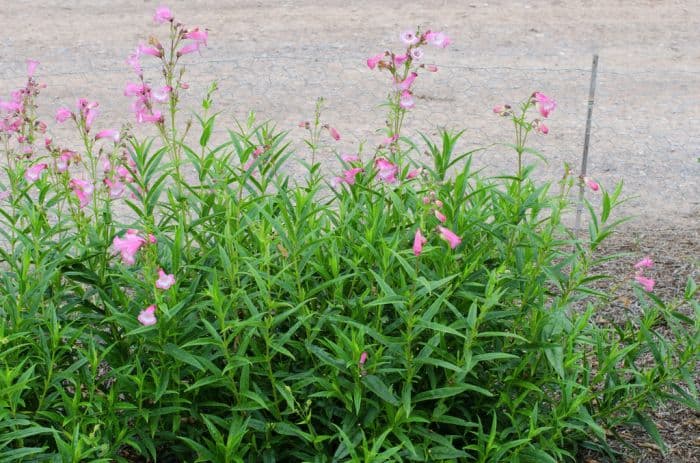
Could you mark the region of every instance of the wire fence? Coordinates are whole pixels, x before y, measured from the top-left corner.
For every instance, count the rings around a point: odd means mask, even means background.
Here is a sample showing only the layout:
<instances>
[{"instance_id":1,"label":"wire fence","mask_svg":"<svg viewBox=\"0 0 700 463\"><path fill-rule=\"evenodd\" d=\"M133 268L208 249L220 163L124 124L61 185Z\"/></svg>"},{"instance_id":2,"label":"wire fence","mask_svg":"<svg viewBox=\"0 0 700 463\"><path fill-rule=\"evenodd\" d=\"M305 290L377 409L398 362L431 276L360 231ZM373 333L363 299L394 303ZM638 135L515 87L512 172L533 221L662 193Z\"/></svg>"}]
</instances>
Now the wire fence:
<instances>
[{"instance_id":1,"label":"wire fence","mask_svg":"<svg viewBox=\"0 0 700 463\"><path fill-rule=\"evenodd\" d=\"M647 207L658 207L663 214L693 217L700 209L700 120L700 72L660 69L645 71L608 68L605 55L601 55L595 104L592 122L588 173L610 188L619 180L625 180L627 193L637 197L628 204L635 213ZM338 129L344 138L328 146L339 152L355 152L361 144L368 149L381 141L386 112L380 106L391 86L388 74L370 70L364 64L364 53L340 53L245 55L233 58L198 58L189 65L185 79L191 88L182 105L195 110L212 79L218 80L219 91L215 95L215 109L221 111L217 133L221 135L238 120L244 120L250 110L257 112L259 120L272 119L298 142L306 135L297 122L312 118L316 97L326 98L323 120ZM543 153L548 161L538 174L553 179L561 176L564 162L577 169L580 164L586 116L590 67L552 67L546 68L445 64L435 73L422 72L414 84L416 106L407 117L404 134L435 133L437 127L465 130L462 148L492 146L474 156L474 166L493 172L512 170L514 159L507 150L492 143L511 141L512 125L491 113L493 105L518 102L539 90L555 98L559 105L548 121L550 132L548 136L532 136L531 145ZM100 127L114 127L131 120L130 99L123 96L124 83L133 78L127 66L108 65L107 60L97 56L75 67L66 65L58 69L39 69L38 79L48 85L42 98L47 119L58 106L71 104L82 96L101 103ZM0 70L0 99L22 83L23 67L17 63ZM52 126L57 138L70 137L66 129ZM329 150L325 167L332 172L336 161ZM146 72L157 84L158 70L146 67ZM297 143L298 157L306 158L302 143Z\"/></svg>"}]
</instances>

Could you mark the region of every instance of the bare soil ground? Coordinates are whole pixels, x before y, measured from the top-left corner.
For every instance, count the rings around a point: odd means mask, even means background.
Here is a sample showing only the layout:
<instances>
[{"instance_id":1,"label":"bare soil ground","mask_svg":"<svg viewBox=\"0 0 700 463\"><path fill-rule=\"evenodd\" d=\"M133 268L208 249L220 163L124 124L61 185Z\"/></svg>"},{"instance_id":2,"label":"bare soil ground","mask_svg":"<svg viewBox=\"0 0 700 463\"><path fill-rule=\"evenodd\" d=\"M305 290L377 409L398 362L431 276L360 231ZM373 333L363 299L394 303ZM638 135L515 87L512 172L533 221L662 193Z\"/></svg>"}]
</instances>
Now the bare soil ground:
<instances>
[{"instance_id":1,"label":"bare soil ground","mask_svg":"<svg viewBox=\"0 0 700 463\"><path fill-rule=\"evenodd\" d=\"M532 140L549 161L537 174L548 179L560 178L564 162L578 167L583 137L592 53L600 54L600 69L592 132L589 173L608 189L622 179L631 198L617 214L638 217L613 238L607 249L632 251L635 258L649 253L656 259L660 293L672 294L683 286L688 275L698 273L700 222L700 3L696 0L470 0L419 2L403 1L339 0L315 1L175 0L167 2L182 23L210 28L209 47L199 56L189 54L187 79L192 90L184 105L195 109L212 80L220 82L215 107L223 111L217 135L253 110L289 131L301 159L306 159L297 122L311 118L315 99L323 95L328 103L323 119L339 129L344 138L334 146L339 152L354 152L363 141L369 148L380 141L384 115L379 106L388 88L387 76L366 69L365 58L388 48L399 49L398 32L418 25L447 32L455 43L446 50L427 49L425 61L439 65L439 73L420 75L416 85L417 106L406 125L407 134L434 133L436 127L466 128L464 149L510 140L509 126L491 114L493 104L519 101L538 90L554 96L560 105L550 119L550 135ZM132 119L123 87L135 78L124 60L138 42L166 32L151 23L156 1L19 0L2 2L0 18L0 94L2 98L24 82L25 57L41 61L37 77L48 85L41 99L47 121L59 106L72 105L79 96L99 101L102 112L96 124L99 128L117 127ZM641 455L630 454L630 462L700 462L700 418L696 412L670 408L658 411L657 420L673 452L665 458L637 438ZM492 147L474 156L474 166L490 172L512 171L513 157L503 149ZM75 142L66 128L50 127L55 140L69 145ZM337 169L336 158L329 153L323 167L330 173ZM154 67L145 66L154 84L159 79ZM609 307L611 317L620 308Z\"/></svg>"}]
</instances>

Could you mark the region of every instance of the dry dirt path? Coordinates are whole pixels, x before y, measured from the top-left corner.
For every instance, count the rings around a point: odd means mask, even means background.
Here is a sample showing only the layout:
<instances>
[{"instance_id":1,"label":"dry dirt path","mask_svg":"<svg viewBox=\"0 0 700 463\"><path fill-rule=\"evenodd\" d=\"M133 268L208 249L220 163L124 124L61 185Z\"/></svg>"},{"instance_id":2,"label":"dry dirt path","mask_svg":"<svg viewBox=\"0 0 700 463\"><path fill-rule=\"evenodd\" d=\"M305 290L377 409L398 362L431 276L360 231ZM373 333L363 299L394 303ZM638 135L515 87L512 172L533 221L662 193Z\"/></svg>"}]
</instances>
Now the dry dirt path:
<instances>
[{"instance_id":1,"label":"dry dirt path","mask_svg":"<svg viewBox=\"0 0 700 463\"><path fill-rule=\"evenodd\" d=\"M550 120L550 134L532 141L550 160L539 175L557 179L564 163L579 164L584 128L591 57L595 51L601 56L589 170L606 188L623 179L626 193L634 197L622 212L639 216L640 223L663 223L696 229L700 226L700 32L700 2L693 0L588 1L511 0L410 2L390 1L174 1L168 2L179 21L210 28L209 47L199 56L189 55L190 106L195 106L212 80L218 80L217 108L223 109L222 128L253 109L263 118L272 118L297 141L304 135L295 124L311 115L316 97L323 96L328 101L324 119L339 128L344 139L334 147L345 153L357 150L359 142L376 143L385 116L378 106L387 90L387 76L368 70L363 64L366 57L389 47L399 48L398 32L416 25L447 31L455 43L446 50L428 49L426 61L438 64L440 72L421 76L416 83L417 105L407 122L407 134L440 126L466 129L464 149L510 139L509 126L491 114L490 107L499 102L516 102L537 89L555 97L560 105ZM41 61L38 77L49 85L42 96L46 115L82 96L100 101L102 113L97 125L109 128L130 120L129 99L122 95L124 83L134 78L124 61L127 54L150 34L166 34L150 22L157 1L2 1L0 49L0 94L6 95L23 81L25 57ZM494 147L475 156L474 165L496 172L512 168L514 160L509 152ZM55 137L69 137L61 128L53 128ZM335 160L328 154L327 169L335 169Z\"/></svg>"}]
</instances>

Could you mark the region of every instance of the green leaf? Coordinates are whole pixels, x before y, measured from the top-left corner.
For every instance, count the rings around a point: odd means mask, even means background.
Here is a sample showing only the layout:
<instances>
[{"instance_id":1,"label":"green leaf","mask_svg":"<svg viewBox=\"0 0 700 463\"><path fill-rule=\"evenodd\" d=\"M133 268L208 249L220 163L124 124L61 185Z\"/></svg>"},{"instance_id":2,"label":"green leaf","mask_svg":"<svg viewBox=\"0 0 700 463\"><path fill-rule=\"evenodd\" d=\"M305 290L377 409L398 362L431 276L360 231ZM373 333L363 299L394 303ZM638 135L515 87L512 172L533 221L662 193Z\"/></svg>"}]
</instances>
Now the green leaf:
<instances>
[{"instance_id":1,"label":"green leaf","mask_svg":"<svg viewBox=\"0 0 700 463\"><path fill-rule=\"evenodd\" d=\"M374 375L368 375L363 378L363 384L365 384L367 388L383 400L395 406L399 406L400 404L399 400L393 393L384 383L380 378Z\"/></svg>"},{"instance_id":2,"label":"green leaf","mask_svg":"<svg viewBox=\"0 0 700 463\"><path fill-rule=\"evenodd\" d=\"M163 350L178 361L191 365L201 371L205 371L205 369L197 358L197 357L181 349L172 343L167 343Z\"/></svg>"},{"instance_id":3,"label":"green leaf","mask_svg":"<svg viewBox=\"0 0 700 463\"><path fill-rule=\"evenodd\" d=\"M478 393L489 397L493 397L493 395L490 391L478 386L470 384L463 384L458 386L450 386L442 388L428 390L418 394L414 398L414 402L418 402L428 400L433 400L446 398L455 396L467 391L477 392Z\"/></svg>"},{"instance_id":4,"label":"green leaf","mask_svg":"<svg viewBox=\"0 0 700 463\"><path fill-rule=\"evenodd\" d=\"M634 417L638 423L642 426L660 449L663 455L665 455L668 453L668 449L665 444L659 432L657 427L653 421L645 414L641 412L634 410Z\"/></svg>"}]
</instances>

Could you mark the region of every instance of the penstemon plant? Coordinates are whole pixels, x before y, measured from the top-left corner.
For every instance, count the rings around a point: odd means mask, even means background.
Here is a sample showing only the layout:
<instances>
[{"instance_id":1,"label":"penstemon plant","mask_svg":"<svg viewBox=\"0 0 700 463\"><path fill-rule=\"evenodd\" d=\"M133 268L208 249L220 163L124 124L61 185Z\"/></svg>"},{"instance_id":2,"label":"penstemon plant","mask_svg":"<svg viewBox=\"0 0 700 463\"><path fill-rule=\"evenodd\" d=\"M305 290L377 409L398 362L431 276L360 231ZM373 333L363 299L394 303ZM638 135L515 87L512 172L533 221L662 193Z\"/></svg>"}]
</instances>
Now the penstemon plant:
<instances>
[{"instance_id":1,"label":"penstemon plant","mask_svg":"<svg viewBox=\"0 0 700 463\"><path fill-rule=\"evenodd\" d=\"M538 91L526 99L517 114L505 105L497 113L514 120L518 165L516 175L487 178L471 171L470 154L457 149L462 132L443 131L438 141L422 135L433 164L410 158L419 145L401 132L414 79L427 65L416 66L426 43L445 48L451 42L444 33L404 32L406 54L385 53L369 59L368 66L388 70L391 78L389 138L372 150L340 155L342 174L325 179L317 161L325 132L338 142L340 133L321 119L322 100L317 103L313 121L303 123L311 156L306 185L295 185L285 173L293 146L271 122L258 123L253 115L229 131L227 141L214 145L216 83L207 90L196 123L179 121L179 94L187 89L182 58L207 45L207 30L182 26L167 7L158 7L153 22L170 27L169 43L151 39L128 58L139 80L126 86L138 123L153 124L156 136L138 140L128 127L99 129L98 103L85 99L56 111L56 123L72 122L83 146L63 148L44 136L50 127L36 118L38 62L29 61L27 85L0 104L0 146L5 158L0 197L0 461L165 461L268 462L397 461L542 462L575 461L581 448L592 449L615 458L609 439L621 425L640 423L663 450L663 443L647 412L662 399L698 409L694 380L700 344L696 283L689 279L683 299L666 302L655 296L652 258L641 259L617 285L632 285L644 308L643 318L607 328L594 323L595 310L616 295L590 286L602 277L591 270L604 259L594 252L620 221L612 213L622 199L620 185L610 192L591 179L583 179L600 197L602 212L589 204L589 237L579 239L562 224L575 178L567 169L555 195L549 182L535 183L523 161L528 133L549 131L544 122L556 104ZM163 86L149 84L140 67L140 58L161 60ZM201 130L197 148L187 145L187 132Z\"/></svg>"}]
</instances>

